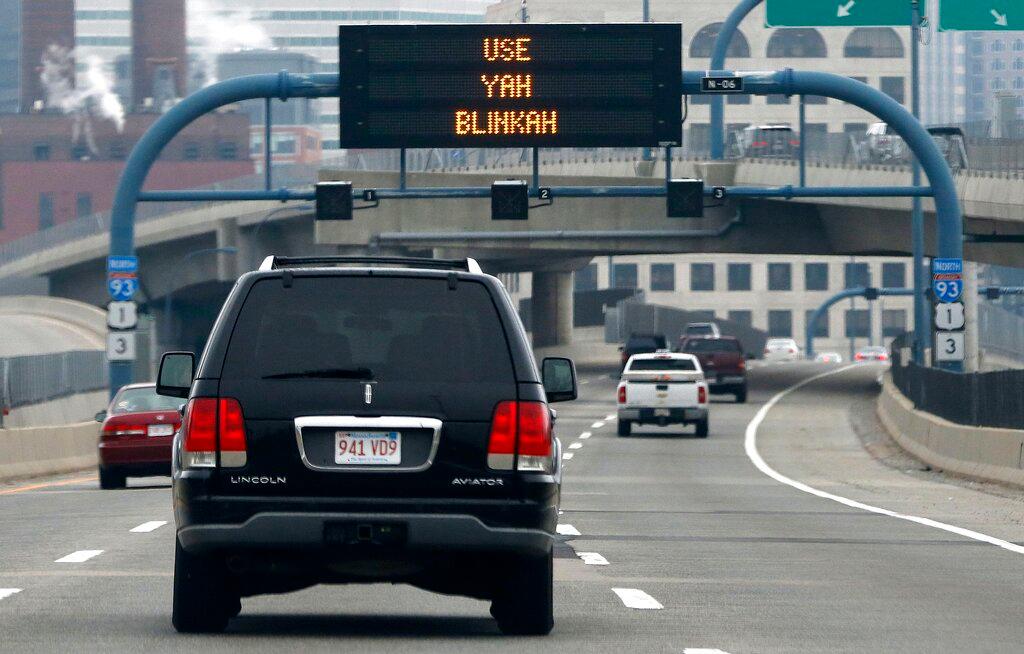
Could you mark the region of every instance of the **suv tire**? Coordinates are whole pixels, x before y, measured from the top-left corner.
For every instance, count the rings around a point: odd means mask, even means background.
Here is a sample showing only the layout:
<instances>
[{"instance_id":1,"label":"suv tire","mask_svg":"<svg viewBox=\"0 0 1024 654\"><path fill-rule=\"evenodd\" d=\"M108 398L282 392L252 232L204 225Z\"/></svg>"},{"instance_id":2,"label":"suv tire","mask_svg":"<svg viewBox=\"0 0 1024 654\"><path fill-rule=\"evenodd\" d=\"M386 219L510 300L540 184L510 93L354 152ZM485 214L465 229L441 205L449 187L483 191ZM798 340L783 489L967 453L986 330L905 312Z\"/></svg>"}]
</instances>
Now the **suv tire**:
<instances>
[{"instance_id":1,"label":"suv tire","mask_svg":"<svg viewBox=\"0 0 1024 654\"><path fill-rule=\"evenodd\" d=\"M737 403L746 403L747 399L747 390L746 385L738 389L735 394L735 398Z\"/></svg>"},{"instance_id":2,"label":"suv tire","mask_svg":"<svg viewBox=\"0 0 1024 654\"><path fill-rule=\"evenodd\" d=\"M214 557L194 555L185 551L176 538L173 595L172 624L179 633L212 633L224 631L229 620L240 612L240 603L238 595L231 592L225 564Z\"/></svg>"},{"instance_id":3,"label":"suv tire","mask_svg":"<svg viewBox=\"0 0 1024 654\"><path fill-rule=\"evenodd\" d=\"M509 573L492 602L491 613L496 619L500 630L506 635L547 635L553 629L553 552L540 557L521 557L514 559L509 567Z\"/></svg>"},{"instance_id":4,"label":"suv tire","mask_svg":"<svg viewBox=\"0 0 1024 654\"><path fill-rule=\"evenodd\" d=\"M696 423L696 436L699 438L707 438L709 434L709 420L710 419L706 418Z\"/></svg>"},{"instance_id":5,"label":"suv tire","mask_svg":"<svg viewBox=\"0 0 1024 654\"><path fill-rule=\"evenodd\" d=\"M126 475L118 472L112 469L99 466L98 471L100 488L106 490L121 489L126 487Z\"/></svg>"},{"instance_id":6,"label":"suv tire","mask_svg":"<svg viewBox=\"0 0 1024 654\"><path fill-rule=\"evenodd\" d=\"M620 419L617 423L617 433L619 437L629 436L631 433L631 429L632 425L630 421Z\"/></svg>"}]
</instances>

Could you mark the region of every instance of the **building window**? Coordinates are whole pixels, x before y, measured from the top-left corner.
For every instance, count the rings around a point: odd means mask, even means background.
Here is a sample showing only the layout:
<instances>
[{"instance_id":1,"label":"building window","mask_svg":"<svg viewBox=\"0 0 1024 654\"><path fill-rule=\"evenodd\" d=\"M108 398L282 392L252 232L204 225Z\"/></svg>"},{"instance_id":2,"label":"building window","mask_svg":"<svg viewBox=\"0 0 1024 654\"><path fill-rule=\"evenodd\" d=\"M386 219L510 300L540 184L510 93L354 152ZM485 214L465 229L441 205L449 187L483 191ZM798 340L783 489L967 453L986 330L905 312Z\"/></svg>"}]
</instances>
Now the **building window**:
<instances>
[{"instance_id":1,"label":"building window","mask_svg":"<svg viewBox=\"0 0 1024 654\"><path fill-rule=\"evenodd\" d=\"M747 105L751 104L751 96L746 94L733 94L727 96L727 103L737 105Z\"/></svg>"},{"instance_id":2,"label":"building window","mask_svg":"<svg viewBox=\"0 0 1024 654\"><path fill-rule=\"evenodd\" d=\"M880 27L878 28L858 28L853 30L847 38L844 47L844 56L854 58L904 58L904 51L903 44L898 34L892 28Z\"/></svg>"},{"instance_id":3,"label":"building window","mask_svg":"<svg viewBox=\"0 0 1024 654\"><path fill-rule=\"evenodd\" d=\"M829 284L828 263L809 263L804 265L805 277L805 290L810 291L823 291L828 290Z\"/></svg>"},{"instance_id":4,"label":"building window","mask_svg":"<svg viewBox=\"0 0 1024 654\"><path fill-rule=\"evenodd\" d=\"M751 264L747 263L729 263L727 267L727 282L729 291L751 291Z\"/></svg>"},{"instance_id":5,"label":"building window","mask_svg":"<svg viewBox=\"0 0 1024 654\"><path fill-rule=\"evenodd\" d=\"M810 29L781 29L775 31L769 40L767 47L767 58L824 58L828 56L825 42L818 30Z\"/></svg>"},{"instance_id":6,"label":"building window","mask_svg":"<svg viewBox=\"0 0 1024 654\"><path fill-rule=\"evenodd\" d=\"M997 59L992 61L991 66L991 70L997 72L1005 70L1005 63L1001 60Z\"/></svg>"},{"instance_id":7,"label":"building window","mask_svg":"<svg viewBox=\"0 0 1024 654\"><path fill-rule=\"evenodd\" d=\"M708 263L692 263L690 266L690 291L715 291L714 274L714 264Z\"/></svg>"},{"instance_id":8,"label":"building window","mask_svg":"<svg viewBox=\"0 0 1024 654\"><path fill-rule=\"evenodd\" d=\"M200 144L195 142L187 142L183 148L183 158L187 161L194 161L200 158L201 151Z\"/></svg>"},{"instance_id":9,"label":"building window","mask_svg":"<svg viewBox=\"0 0 1024 654\"><path fill-rule=\"evenodd\" d=\"M598 268L597 264L592 263L581 269L574 271L574 291L593 291L598 289Z\"/></svg>"},{"instance_id":10,"label":"building window","mask_svg":"<svg viewBox=\"0 0 1024 654\"><path fill-rule=\"evenodd\" d=\"M991 45L991 50L996 53L1005 51L1005 43L1000 40L996 40Z\"/></svg>"},{"instance_id":11,"label":"building window","mask_svg":"<svg viewBox=\"0 0 1024 654\"><path fill-rule=\"evenodd\" d=\"M227 141L218 143L218 156L220 160L233 160L237 159L238 153L237 145L233 142Z\"/></svg>"},{"instance_id":12,"label":"building window","mask_svg":"<svg viewBox=\"0 0 1024 654\"><path fill-rule=\"evenodd\" d=\"M124 160L127 155L127 149L124 143L119 141L112 141L109 148L110 158L113 160Z\"/></svg>"},{"instance_id":13,"label":"building window","mask_svg":"<svg viewBox=\"0 0 1024 654\"><path fill-rule=\"evenodd\" d=\"M670 263L656 263L650 265L650 289L653 291L675 291L675 265Z\"/></svg>"},{"instance_id":14,"label":"building window","mask_svg":"<svg viewBox=\"0 0 1024 654\"><path fill-rule=\"evenodd\" d=\"M41 193L39 196L39 229L44 230L54 226L54 198L52 193Z\"/></svg>"},{"instance_id":15,"label":"building window","mask_svg":"<svg viewBox=\"0 0 1024 654\"><path fill-rule=\"evenodd\" d=\"M78 161L85 160L89 157L90 151L88 147L84 144L79 143L72 146L71 153L71 159Z\"/></svg>"},{"instance_id":16,"label":"building window","mask_svg":"<svg viewBox=\"0 0 1024 654\"><path fill-rule=\"evenodd\" d=\"M866 123L844 123L843 129L844 134L862 136L866 133L868 126Z\"/></svg>"},{"instance_id":17,"label":"building window","mask_svg":"<svg viewBox=\"0 0 1024 654\"><path fill-rule=\"evenodd\" d=\"M689 148L691 152L705 152L709 149L710 143L710 124L704 123L695 123L690 125L689 134ZM690 102L699 97L711 98L710 96L690 96Z\"/></svg>"},{"instance_id":18,"label":"building window","mask_svg":"<svg viewBox=\"0 0 1024 654\"><path fill-rule=\"evenodd\" d=\"M870 314L869 310L863 309L850 309L845 311L845 334L847 338L855 338L859 337L870 338Z\"/></svg>"},{"instance_id":19,"label":"building window","mask_svg":"<svg viewBox=\"0 0 1024 654\"><path fill-rule=\"evenodd\" d=\"M791 96L780 94L771 94L767 96L766 104L771 105L786 105L790 104Z\"/></svg>"},{"instance_id":20,"label":"building window","mask_svg":"<svg viewBox=\"0 0 1024 654\"><path fill-rule=\"evenodd\" d=\"M612 286L615 288L637 288L638 284L638 269L637 264L613 264L613 282Z\"/></svg>"},{"instance_id":21,"label":"building window","mask_svg":"<svg viewBox=\"0 0 1024 654\"><path fill-rule=\"evenodd\" d=\"M788 310L768 310L768 332L770 337L783 338L791 338L793 333L792 328L792 312Z\"/></svg>"},{"instance_id":22,"label":"building window","mask_svg":"<svg viewBox=\"0 0 1024 654\"><path fill-rule=\"evenodd\" d=\"M907 331L907 314L906 310L900 309L883 310L882 315L882 335L886 338L890 338L899 336Z\"/></svg>"},{"instance_id":23,"label":"building window","mask_svg":"<svg viewBox=\"0 0 1024 654\"><path fill-rule=\"evenodd\" d=\"M79 218L92 215L93 212L92 207L92 195L89 193L78 193L76 199L76 217Z\"/></svg>"},{"instance_id":24,"label":"building window","mask_svg":"<svg viewBox=\"0 0 1024 654\"><path fill-rule=\"evenodd\" d=\"M898 102L903 103L905 95L904 94L905 81L903 77L881 77L880 84L880 90L888 95Z\"/></svg>"},{"instance_id":25,"label":"building window","mask_svg":"<svg viewBox=\"0 0 1024 654\"><path fill-rule=\"evenodd\" d=\"M1024 58L1018 58L1014 60L1013 67L1015 71L1019 71L1024 70Z\"/></svg>"},{"instance_id":26,"label":"building window","mask_svg":"<svg viewBox=\"0 0 1024 654\"><path fill-rule=\"evenodd\" d=\"M1000 91L1005 89L1005 81L1001 78L996 78L992 79L991 85L991 89L995 91Z\"/></svg>"},{"instance_id":27,"label":"building window","mask_svg":"<svg viewBox=\"0 0 1024 654\"><path fill-rule=\"evenodd\" d=\"M853 288L870 286L870 273L868 264L864 263L846 263L844 266L844 288L848 289Z\"/></svg>"},{"instance_id":28,"label":"building window","mask_svg":"<svg viewBox=\"0 0 1024 654\"><path fill-rule=\"evenodd\" d=\"M48 161L51 157L51 147L47 144L36 144L33 148L33 157L35 161Z\"/></svg>"},{"instance_id":29,"label":"building window","mask_svg":"<svg viewBox=\"0 0 1024 654\"><path fill-rule=\"evenodd\" d=\"M714 44L722 27L723 23L712 23L701 28L692 39L690 47L690 58L710 58ZM730 42L727 52L728 58L750 58L750 49L748 41L745 36L740 30L736 30Z\"/></svg>"},{"instance_id":30,"label":"building window","mask_svg":"<svg viewBox=\"0 0 1024 654\"><path fill-rule=\"evenodd\" d=\"M752 326L752 311L748 310L730 310L727 315L727 319L732 322L749 327Z\"/></svg>"},{"instance_id":31,"label":"building window","mask_svg":"<svg viewBox=\"0 0 1024 654\"><path fill-rule=\"evenodd\" d=\"M828 104L828 98L824 96L816 95L805 95L804 98L805 105L824 105Z\"/></svg>"},{"instance_id":32,"label":"building window","mask_svg":"<svg viewBox=\"0 0 1024 654\"><path fill-rule=\"evenodd\" d=\"M791 264L787 263L769 263L767 271L768 273L768 291L788 291L792 290L792 283Z\"/></svg>"},{"instance_id":33,"label":"building window","mask_svg":"<svg viewBox=\"0 0 1024 654\"><path fill-rule=\"evenodd\" d=\"M820 316L820 318L814 326L812 336L814 338L829 338L829 318L827 312ZM807 310L805 313L805 324L807 328L810 328L812 319L816 312L816 310Z\"/></svg>"},{"instance_id":34,"label":"building window","mask_svg":"<svg viewBox=\"0 0 1024 654\"><path fill-rule=\"evenodd\" d=\"M1020 77L1015 77L1013 84L1013 88L1016 90L1020 90L1024 89L1024 78Z\"/></svg>"},{"instance_id":35,"label":"building window","mask_svg":"<svg viewBox=\"0 0 1024 654\"><path fill-rule=\"evenodd\" d=\"M1024 51L1024 40L1016 39L1013 45L1013 50L1017 52Z\"/></svg>"},{"instance_id":36,"label":"building window","mask_svg":"<svg viewBox=\"0 0 1024 654\"><path fill-rule=\"evenodd\" d=\"M902 288L906 286L906 267L904 263L900 262L891 262L882 264L882 286L888 288Z\"/></svg>"}]
</instances>

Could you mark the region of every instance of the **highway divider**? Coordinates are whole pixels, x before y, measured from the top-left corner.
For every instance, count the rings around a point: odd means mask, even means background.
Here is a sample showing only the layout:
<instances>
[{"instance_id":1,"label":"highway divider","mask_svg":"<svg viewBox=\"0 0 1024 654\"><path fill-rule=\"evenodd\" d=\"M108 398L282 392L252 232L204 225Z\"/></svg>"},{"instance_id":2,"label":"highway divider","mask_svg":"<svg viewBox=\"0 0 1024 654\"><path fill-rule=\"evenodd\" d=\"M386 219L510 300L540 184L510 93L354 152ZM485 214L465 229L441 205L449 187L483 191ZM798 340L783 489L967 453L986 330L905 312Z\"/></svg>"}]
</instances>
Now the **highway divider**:
<instances>
[{"instance_id":1,"label":"highway divider","mask_svg":"<svg viewBox=\"0 0 1024 654\"><path fill-rule=\"evenodd\" d=\"M0 429L0 482L19 478L66 473L97 466L97 444L99 424L94 421L67 425L14 429Z\"/></svg>"},{"instance_id":2,"label":"highway divider","mask_svg":"<svg viewBox=\"0 0 1024 654\"><path fill-rule=\"evenodd\" d=\"M894 384L890 373L885 374L881 393L877 401L877 414L881 422L896 442L905 450L934 468L977 479L1024 486L1024 430L971 426L958 424L914 408L913 404Z\"/></svg>"}]
</instances>

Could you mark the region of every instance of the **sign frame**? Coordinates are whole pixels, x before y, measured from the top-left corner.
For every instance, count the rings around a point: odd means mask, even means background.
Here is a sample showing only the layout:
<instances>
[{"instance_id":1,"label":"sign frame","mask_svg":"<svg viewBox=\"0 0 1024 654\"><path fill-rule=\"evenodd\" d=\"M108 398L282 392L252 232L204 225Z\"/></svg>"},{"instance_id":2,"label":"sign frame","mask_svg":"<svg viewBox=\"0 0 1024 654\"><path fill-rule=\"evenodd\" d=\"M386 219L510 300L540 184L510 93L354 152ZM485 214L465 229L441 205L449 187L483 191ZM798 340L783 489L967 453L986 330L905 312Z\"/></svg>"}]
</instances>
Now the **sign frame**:
<instances>
[{"instance_id":1,"label":"sign frame","mask_svg":"<svg viewBox=\"0 0 1024 654\"><path fill-rule=\"evenodd\" d=\"M680 23L339 25L340 78L339 147L350 149L417 148L615 147L652 147L678 145L682 143L682 27ZM530 77L528 94L499 98L481 78L496 74ZM529 39L521 57L486 59L484 48L487 39ZM532 115L544 112L544 127L524 124Z\"/></svg>"}]
</instances>

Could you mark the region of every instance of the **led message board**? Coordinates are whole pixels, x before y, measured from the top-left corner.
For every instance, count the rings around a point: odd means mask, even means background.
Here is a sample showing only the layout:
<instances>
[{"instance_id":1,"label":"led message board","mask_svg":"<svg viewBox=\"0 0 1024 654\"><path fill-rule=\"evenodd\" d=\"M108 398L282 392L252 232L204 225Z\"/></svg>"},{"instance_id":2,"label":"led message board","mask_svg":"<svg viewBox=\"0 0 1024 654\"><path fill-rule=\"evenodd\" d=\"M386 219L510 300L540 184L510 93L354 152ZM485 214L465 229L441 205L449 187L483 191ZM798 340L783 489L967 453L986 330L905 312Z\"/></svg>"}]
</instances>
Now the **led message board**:
<instances>
[{"instance_id":1,"label":"led message board","mask_svg":"<svg viewBox=\"0 0 1024 654\"><path fill-rule=\"evenodd\" d=\"M679 144L681 133L681 28L679 24L640 24L436 25L344 25L339 30L340 94L340 148L506 147L637 147Z\"/></svg>"}]
</instances>

